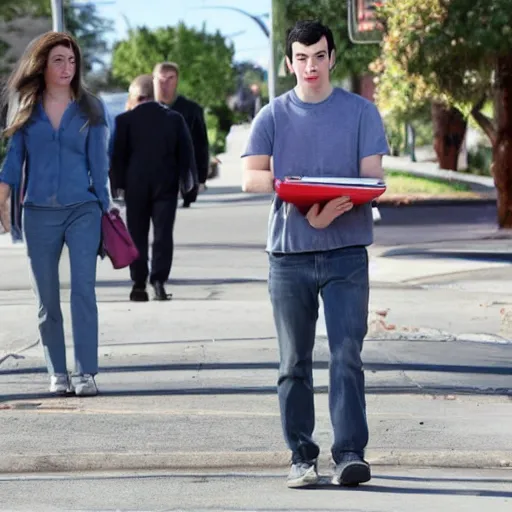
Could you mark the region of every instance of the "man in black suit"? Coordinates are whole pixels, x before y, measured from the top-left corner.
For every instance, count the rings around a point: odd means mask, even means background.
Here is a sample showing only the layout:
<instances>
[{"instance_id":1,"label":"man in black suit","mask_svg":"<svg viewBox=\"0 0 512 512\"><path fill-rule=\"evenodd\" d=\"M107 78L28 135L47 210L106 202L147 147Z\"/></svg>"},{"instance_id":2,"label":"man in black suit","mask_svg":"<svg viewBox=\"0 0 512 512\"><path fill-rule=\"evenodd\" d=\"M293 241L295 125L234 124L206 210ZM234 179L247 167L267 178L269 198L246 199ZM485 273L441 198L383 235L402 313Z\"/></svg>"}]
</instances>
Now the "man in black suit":
<instances>
[{"instance_id":1,"label":"man in black suit","mask_svg":"<svg viewBox=\"0 0 512 512\"><path fill-rule=\"evenodd\" d=\"M111 164L111 178L114 189L124 191L128 229L140 253L140 258L130 266L131 278L134 284L129 299L133 301L147 301L146 283L148 279L154 288L156 300L168 300L171 296L166 293L164 285L170 274L173 255L173 231L180 186L189 192L195 183L190 171L195 165L191 138L185 121L181 115L154 101L153 81L151 75L141 75L132 82L129 90L128 111L116 117ZM151 274L148 269L148 241L150 220L153 224L153 237Z\"/></svg>"},{"instance_id":2,"label":"man in black suit","mask_svg":"<svg viewBox=\"0 0 512 512\"><path fill-rule=\"evenodd\" d=\"M183 207L189 207L196 199L199 187L205 184L207 178L209 167L209 145L207 131L203 109L199 104L177 93L179 77L179 67L176 63L168 62L156 64L153 74L153 81L156 100L161 103L182 114L189 128L194 148L198 185L189 193L182 193L183 197Z\"/></svg>"}]
</instances>

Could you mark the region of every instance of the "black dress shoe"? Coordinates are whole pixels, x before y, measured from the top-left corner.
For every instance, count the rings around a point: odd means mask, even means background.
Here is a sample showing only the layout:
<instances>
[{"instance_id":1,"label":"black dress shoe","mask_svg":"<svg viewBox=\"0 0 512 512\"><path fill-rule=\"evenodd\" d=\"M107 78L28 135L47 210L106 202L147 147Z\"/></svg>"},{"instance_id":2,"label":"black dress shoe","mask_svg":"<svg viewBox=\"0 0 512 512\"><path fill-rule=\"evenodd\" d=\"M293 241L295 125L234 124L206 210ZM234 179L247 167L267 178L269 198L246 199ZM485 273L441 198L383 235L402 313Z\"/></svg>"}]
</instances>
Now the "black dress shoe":
<instances>
[{"instance_id":1,"label":"black dress shoe","mask_svg":"<svg viewBox=\"0 0 512 512\"><path fill-rule=\"evenodd\" d=\"M130 294L130 301L139 302L145 302L149 301L149 297L147 292L145 288L134 286Z\"/></svg>"},{"instance_id":2,"label":"black dress shoe","mask_svg":"<svg viewBox=\"0 0 512 512\"><path fill-rule=\"evenodd\" d=\"M155 293L154 298L154 300L163 301L171 300L172 294L167 294L164 285L162 282L156 282L152 284Z\"/></svg>"}]
</instances>

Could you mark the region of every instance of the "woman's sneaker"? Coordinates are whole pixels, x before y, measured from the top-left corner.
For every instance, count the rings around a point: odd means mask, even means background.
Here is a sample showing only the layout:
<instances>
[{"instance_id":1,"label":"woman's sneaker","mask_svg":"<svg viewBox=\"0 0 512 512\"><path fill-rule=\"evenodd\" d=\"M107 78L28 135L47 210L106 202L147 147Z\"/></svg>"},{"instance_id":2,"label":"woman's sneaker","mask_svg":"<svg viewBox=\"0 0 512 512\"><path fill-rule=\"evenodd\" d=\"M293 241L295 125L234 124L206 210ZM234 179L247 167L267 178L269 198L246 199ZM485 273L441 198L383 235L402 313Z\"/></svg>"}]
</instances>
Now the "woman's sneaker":
<instances>
[{"instance_id":1,"label":"woman's sneaker","mask_svg":"<svg viewBox=\"0 0 512 512\"><path fill-rule=\"evenodd\" d=\"M72 377L72 382L76 397L77 396L95 396L99 393L93 376L89 374L84 374Z\"/></svg>"},{"instance_id":2,"label":"woman's sneaker","mask_svg":"<svg viewBox=\"0 0 512 512\"><path fill-rule=\"evenodd\" d=\"M50 393L58 395L66 395L70 390L69 379L67 374L55 374L50 376Z\"/></svg>"}]
</instances>

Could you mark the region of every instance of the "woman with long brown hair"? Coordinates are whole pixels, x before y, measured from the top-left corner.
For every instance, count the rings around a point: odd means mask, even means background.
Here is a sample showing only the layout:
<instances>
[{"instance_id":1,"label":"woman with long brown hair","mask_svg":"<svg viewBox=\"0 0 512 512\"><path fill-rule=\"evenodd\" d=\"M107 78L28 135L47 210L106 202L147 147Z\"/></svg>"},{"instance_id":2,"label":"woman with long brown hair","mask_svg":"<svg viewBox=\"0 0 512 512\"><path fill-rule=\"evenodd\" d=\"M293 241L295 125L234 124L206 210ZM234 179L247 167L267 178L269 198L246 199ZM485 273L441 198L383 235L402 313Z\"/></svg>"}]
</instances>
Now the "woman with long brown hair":
<instances>
[{"instance_id":1,"label":"woman with long brown hair","mask_svg":"<svg viewBox=\"0 0 512 512\"><path fill-rule=\"evenodd\" d=\"M98 317L95 290L97 257L101 238L101 215L111 207L108 180L108 132L106 116L101 102L84 89L81 79L81 52L75 40L66 33L50 32L42 35L29 45L8 82L9 113L4 135L10 138L7 155L0 172L0 206L11 194L13 203L21 202L23 215L13 215L13 235L24 235L39 307L39 329L50 378L50 392L63 395L73 390L79 396L98 394L94 377L98 370ZM67 369L58 268L64 244L68 246L71 272L71 303L72 327L75 357L75 371L70 380Z\"/></svg>"}]
</instances>

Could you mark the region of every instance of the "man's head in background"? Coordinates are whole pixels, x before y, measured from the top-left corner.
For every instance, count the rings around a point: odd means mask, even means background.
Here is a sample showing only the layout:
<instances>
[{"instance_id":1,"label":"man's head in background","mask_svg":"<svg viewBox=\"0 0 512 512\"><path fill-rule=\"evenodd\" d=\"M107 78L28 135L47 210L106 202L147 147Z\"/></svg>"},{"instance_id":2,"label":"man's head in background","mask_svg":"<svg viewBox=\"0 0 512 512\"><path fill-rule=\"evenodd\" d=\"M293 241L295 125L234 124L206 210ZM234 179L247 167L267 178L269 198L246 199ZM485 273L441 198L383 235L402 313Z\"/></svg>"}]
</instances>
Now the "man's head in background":
<instances>
[{"instance_id":1,"label":"man's head in background","mask_svg":"<svg viewBox=\"0 0 512 512\"><path fill-rule=\"evenodd\" d=\"M257 83L253 83L252 85L251 83L250 89L253 95L255 96L259 96L261 94L261 90L260 87Z\"/></svg>"},{"instance_id":2,"label":"man's head in background","mask_svg":"<svg viewBox=\"0 0 512 512\"><path fill-rule=\"evenodd\" d=\"M166 104L171 104L174 100L176 96L179 76L179 67L176 63L170 62L164 62L156 65L153 72L153 82L155 94L155 99L160 102Z\"/></svg>"},{"instance_id":3,"label":"man's head in background","mask_svg":"<svg viewBox=\"0 0 512 512\"><path fill-rule=\"evenodd\" d=\"M145 102L154 100L154 95L153 80L151 75L147 74L148 75L140 75L133 80L130 85L128 99L126 109L130 110Z\"/></svg>"}]
</instances>

